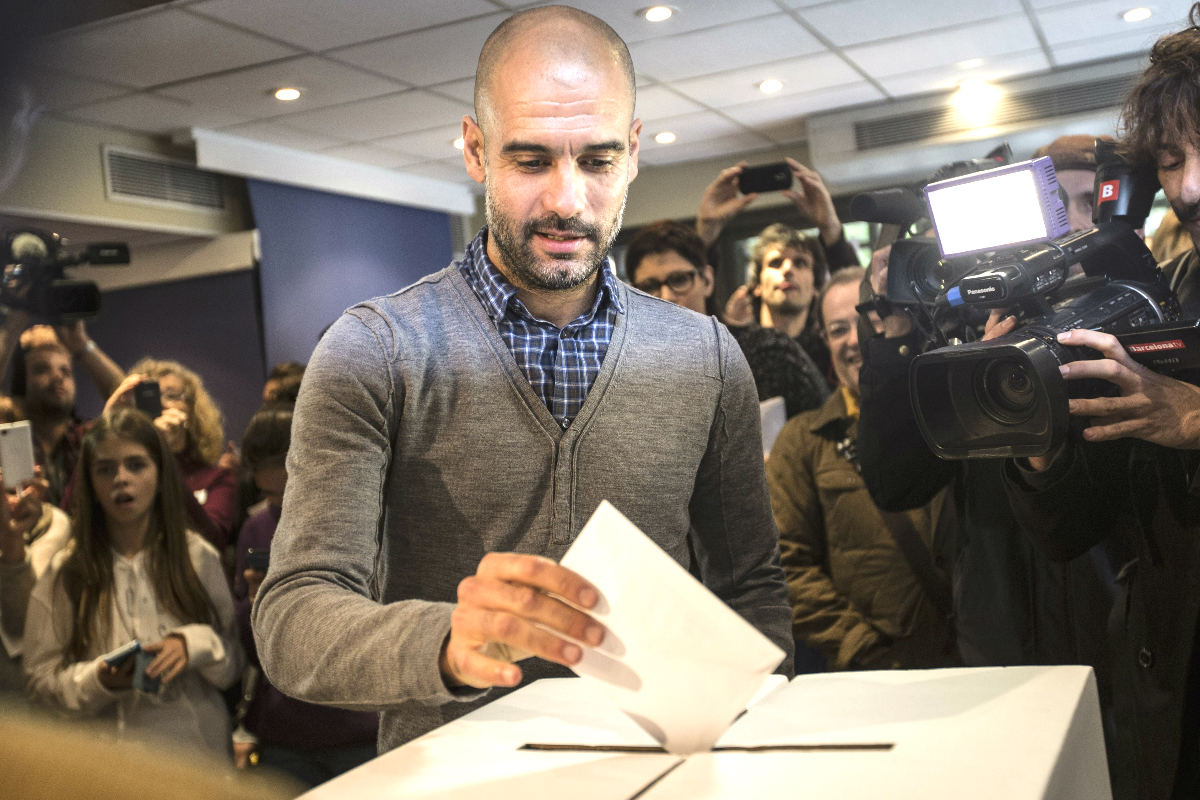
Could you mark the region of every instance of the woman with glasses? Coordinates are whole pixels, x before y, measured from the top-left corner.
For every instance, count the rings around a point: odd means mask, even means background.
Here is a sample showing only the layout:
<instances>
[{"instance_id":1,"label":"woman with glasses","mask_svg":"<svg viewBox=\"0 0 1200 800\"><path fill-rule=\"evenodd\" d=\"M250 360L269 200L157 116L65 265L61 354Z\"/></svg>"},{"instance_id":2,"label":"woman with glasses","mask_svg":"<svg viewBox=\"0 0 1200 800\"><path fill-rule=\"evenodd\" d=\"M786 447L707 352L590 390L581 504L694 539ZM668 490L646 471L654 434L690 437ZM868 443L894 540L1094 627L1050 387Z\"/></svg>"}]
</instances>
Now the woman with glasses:
<instances>
[{"instance_id":1,"label":"woman with glasses","mask_svg":"<svg viewBox=\"0 0 1200 800\"><path fill-rule=\"evenodd\" d=\"M146 380L156 380L159 386L162 412L153 422L175 455L186 487L185 506L193 525L222 553L229 539L237 518L237 494L236 477L233 471L218 464L224 445L223 417L216 403L207 392L199 375L175 361L144 358L133 366L129 375L108 400L105 411L119 406L134 407L134 387Z\"/></svg>"},{"instance_id":2,"label":"woman with glasses","mask_svg":"<svg viewBox=\"0 0 1200 800\"><path fill-rule=\"evenodd\" d=\"M704 243L693 228L670 220L664 220L647 226L638 232L629 243L626 255L626 274L630 283L639 290L700 313L719 317L713 300L714 280L713 268L706 263ZM783 396L788 417L820 406L828 394L828 388L817 366L796 341L783 332L753 324L729 328L741 348L754 376L760 400Z\"/></svg>"}]
</instances>

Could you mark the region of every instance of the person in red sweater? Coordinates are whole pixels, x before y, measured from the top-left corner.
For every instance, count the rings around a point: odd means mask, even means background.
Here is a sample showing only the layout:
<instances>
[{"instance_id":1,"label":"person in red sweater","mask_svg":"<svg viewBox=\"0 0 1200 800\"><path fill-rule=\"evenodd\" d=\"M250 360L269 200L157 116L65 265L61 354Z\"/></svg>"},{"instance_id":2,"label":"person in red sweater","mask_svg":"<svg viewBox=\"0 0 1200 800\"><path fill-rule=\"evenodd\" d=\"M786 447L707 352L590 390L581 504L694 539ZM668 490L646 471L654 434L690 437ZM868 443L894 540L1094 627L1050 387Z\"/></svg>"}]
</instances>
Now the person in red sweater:
<instances>
[{"instance_id":1,"label":"person in red sweater","mask_svg":"<svg viewBox=\"0 0 1200 800\"><path fill-rule=\"evenodd\" d=\"M225 444L222 415L214 400L207 392L199 375L175 361L144 358L133 366L128 376L108 400L106 411L115 406L134 406L133 388L144 380L157 380L160 388L162 413L154 422L175 455L185 483L186 510L197 530L222 553L229 542L237 516L237 494L236 477L233 471L218 464Z\"/></svg>"}]
</instances>

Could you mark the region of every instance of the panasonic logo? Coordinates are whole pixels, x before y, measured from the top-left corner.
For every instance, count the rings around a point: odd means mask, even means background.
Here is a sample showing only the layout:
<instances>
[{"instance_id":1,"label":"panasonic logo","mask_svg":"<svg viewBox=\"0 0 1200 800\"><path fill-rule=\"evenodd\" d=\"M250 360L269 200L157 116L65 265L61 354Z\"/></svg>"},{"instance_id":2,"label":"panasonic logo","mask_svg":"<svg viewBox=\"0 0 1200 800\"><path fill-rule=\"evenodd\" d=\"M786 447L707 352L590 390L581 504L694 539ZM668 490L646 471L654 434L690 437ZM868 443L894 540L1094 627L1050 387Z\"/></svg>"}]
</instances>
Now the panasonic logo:
<instances>
[{"instance_id":1,"label":"panasonic logo","mask_svg":"<svg viewBox=\"0 0 1200 800\"><path fill-rule=\"evenodd\" d=\"M975 289L968 288L966 291L968 295L976 295L994 293L998 290L996 286L989 286L985 288Z\"/></svg>"}]
</instances>

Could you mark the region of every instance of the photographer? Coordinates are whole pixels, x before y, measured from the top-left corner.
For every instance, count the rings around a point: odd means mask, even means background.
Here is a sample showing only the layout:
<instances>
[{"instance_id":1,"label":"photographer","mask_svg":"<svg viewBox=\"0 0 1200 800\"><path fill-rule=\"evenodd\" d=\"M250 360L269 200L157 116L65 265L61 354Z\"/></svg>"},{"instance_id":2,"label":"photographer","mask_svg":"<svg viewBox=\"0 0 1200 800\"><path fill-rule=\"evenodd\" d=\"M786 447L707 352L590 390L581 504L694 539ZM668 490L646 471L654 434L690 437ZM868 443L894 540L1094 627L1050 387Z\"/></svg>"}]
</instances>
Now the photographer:
<instances>
[{"instance_id":1,"label":"photographer","mask_svg":"<svg viewBox=\"0 0 1200 800\"><path fill-rule=\"evenodd\" d=\"M74 361L81 363L103 397L109 395L124 378L124 372L88 336L83 321L63 326L36 325L28 328L29 313L14 310L9 313L0 329L0 375L6 374L18 341L23 355L25 380L24 403L33 429L36 459L49 484L47 501L59 505L75 468L81 441L88 424L75 416L75 389Z\"/></svg>"},{"instance_id":2,"label":"photographer","mask_svg":"<svg viewBox=\"0 0 1200 800\"><path fill-rule=\"evenodd\" d=\"M813 221L820 234L810 238L781 223L772 224L761 233L752 255L749 280L729 297L724 310L724 320L731 329L759 324L765 328L776 328L795 338L817 365L827 380L834 380L829 351L822 338L812 310L814 299L829 272L847 266L859 266L855 249L845 238L843 228L830 194L818 173L790 158L786 160L799 190L783 190L803 216ZM737 180L748 164L742 162L721 172L705 190L697 219L697 231L707 247L711 248L728 222L758 197L758 193L741 194Z\"/></svg>"},{"instance_id":3,"label":"photographer","mask_svg":"<svg viewBox=\"0 0 1200 800\"><path fill-rule=\"evenodd\" d=\"M1003 474L1018 517L1049 556L1069 560L1112 532L1128 538L1137 555L1121 572L1122 589L1111 621L1115 719L1114 795L1117 799L1200 797L1200 669L1195 650L1200 594L1197 584L1200 573L1200 391L1194 371L1185 382L1154 373L1134 362L1113 335L1078 329L1059 336L1060 343L1097 349L1102 358L1070 363L1060 368L1067 381L1096 378L1115 384L1120 396L1070 400L1070 413L1089 422L1081 434L1047 457L1008 461ZM1149 64L1122 111L1127 133L1122 146L1131 164L1155 164L1164 193L1195 244L1200 244L1200 59L1200 3L1190 10L1190 28L1161 38L1152 49ZM1163 266L1181 303L1183 320L1200 317L1200 256L1194 248Z\"/></svg>"}]
</instances>

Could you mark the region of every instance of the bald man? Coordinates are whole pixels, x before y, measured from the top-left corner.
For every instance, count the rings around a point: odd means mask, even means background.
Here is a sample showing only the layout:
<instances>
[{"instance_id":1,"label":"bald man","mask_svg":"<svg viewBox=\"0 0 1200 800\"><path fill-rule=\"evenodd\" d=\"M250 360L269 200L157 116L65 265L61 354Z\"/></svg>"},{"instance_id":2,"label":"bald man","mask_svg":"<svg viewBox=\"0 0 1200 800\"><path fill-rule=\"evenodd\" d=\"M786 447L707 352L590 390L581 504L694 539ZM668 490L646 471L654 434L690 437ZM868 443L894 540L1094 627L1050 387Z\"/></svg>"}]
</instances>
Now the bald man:
<instances>
[{"instance_id":1,"label":"bald man","mask_svg":"<svg viewBox=\"0 0 1200 800\"><path fill-rule=\"evenodd\" d=\"M477 73L476 117L462 120L466 169L486 190L487 227L471 242L464 259L392 295L358 304L333 325L312 356L295 412L282 516L253 616L259 655L272 683L304 701L381 711L380 750L395 747L530 679L569 675L584 646L600 644L607 632L587 611L597 603L597 589L557 563L600 502L608 499L681 564L790 655L790 613L761 458L758 401L752 374L729 332L713 319L638 292L617 281L607 255L620 224L628 184L636 176L640 122L634 119L634 71L625 44L604 22L573 8L547 7L516 14L498 27L483 48Z\"/></svg>"}]
</instances>

